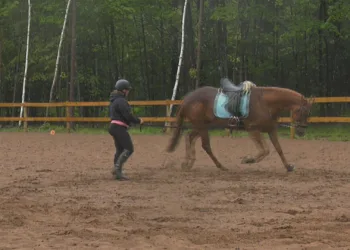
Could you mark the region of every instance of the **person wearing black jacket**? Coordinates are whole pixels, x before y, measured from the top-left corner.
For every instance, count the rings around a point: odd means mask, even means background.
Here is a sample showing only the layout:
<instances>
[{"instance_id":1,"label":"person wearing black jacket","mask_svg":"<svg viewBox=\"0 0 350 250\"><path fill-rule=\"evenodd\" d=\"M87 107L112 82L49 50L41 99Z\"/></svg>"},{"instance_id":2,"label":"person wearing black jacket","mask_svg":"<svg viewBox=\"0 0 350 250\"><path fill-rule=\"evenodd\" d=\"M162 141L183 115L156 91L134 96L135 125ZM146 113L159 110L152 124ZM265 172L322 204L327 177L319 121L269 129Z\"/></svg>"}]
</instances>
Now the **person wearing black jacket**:
<instances>
[{"instance_id":1,"label":"person wearing black jacket","mask_svg":"<svg viewBox=\"0 0 350 250\"><path fill-rule=\"evenodd\" d=\"M141 124L143 123L142 119L136 117L131 113L131 109L126 99L131 88L130 82L124 79L121 79L116 82L115 86L115 90L110 94L110 106L109 108L111 121L109 129L109 134L113 137L116 150L114 157L114 167L112 173L117 180L129 180L129 178L122 174L122 169L124 164L132 154L134 151L133 143L131 139L130 135L127 130L132 123L137 124Z\"/></svg>"}]
</instances>

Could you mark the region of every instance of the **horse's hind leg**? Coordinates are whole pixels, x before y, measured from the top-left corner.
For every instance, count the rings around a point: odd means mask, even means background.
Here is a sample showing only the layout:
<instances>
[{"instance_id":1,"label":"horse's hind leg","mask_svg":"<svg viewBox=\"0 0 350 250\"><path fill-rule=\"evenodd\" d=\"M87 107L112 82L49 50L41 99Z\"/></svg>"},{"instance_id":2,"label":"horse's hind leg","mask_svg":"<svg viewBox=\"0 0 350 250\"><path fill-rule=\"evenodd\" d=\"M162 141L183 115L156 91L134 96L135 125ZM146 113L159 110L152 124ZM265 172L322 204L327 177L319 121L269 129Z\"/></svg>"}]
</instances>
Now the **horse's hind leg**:
<instances>
[{"instance_id":1,"label":"horse's hind leg","mask_svg":"<svg viewBox=\"0 0 350 250\"><path fill-rule=\"evenodd\" d=\"M198 131L194 130L191 131L187 133L185 140L186 146L186 156L185 160L182 164L182 169L187 169L187 170L192 168L196 159L195 154L196 154L195 147L195 143L198 138L199 134Z\"/></svg>"},{"instance_id":2,"label":"horse's hind leg","mask_svg":"<svg viewBox=\"0 0 350 250\"><path fill-rule=\"evenodd\" d=\"M251 138L256 145L259 151L257 155L254 157L244 157L241 163L244 164L258 163L259 162L265 158L269 153L269 150L265 140L262 135L259 131L251 131L253 132L249 132L249 134Z\"/></svg>"},{"instance_id":3,"label":"horse's hind leg","mask_svg":"<svg viewBox=\"0 0 350 250\"><path fill-rule=\"evenodd\" d=\"M228 169L223 166L214 155L211 148L209 135L208 130L201 130L200 133L201 138L202 142L202 147L210 157L217 167L222 170L227 171Z\"/></svg>"}]
</instances>

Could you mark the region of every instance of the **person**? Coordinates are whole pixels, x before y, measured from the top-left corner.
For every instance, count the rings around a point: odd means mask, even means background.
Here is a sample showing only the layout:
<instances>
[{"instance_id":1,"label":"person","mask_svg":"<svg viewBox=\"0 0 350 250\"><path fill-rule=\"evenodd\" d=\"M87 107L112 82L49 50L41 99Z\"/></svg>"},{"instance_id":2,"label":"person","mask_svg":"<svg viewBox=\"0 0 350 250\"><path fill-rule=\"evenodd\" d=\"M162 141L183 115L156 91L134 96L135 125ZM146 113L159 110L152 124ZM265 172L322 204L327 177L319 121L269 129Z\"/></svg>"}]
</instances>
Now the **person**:
<instances>
[{"instance_id":1,"label":"person","mask_svg":"<svg viewBox=\"0 0 350 250\"><path fill-rule=\"evenodd\" d=\"M131 89L131 85L128 80L123 79L119 79L115 85L115 89L110 95L110 114L111 122L109 128L109 134L113 137L116 150L114 157L114 166L112 172L113 175L115 175L115 179L120 180L129 180L129 178L123 174L123 166L128 159L134 152L134 148L128 129L131 123L138 124L142 124L143 120L135 116L131 113L131 109L126 99Z\"/></svg>"}]
</instances>

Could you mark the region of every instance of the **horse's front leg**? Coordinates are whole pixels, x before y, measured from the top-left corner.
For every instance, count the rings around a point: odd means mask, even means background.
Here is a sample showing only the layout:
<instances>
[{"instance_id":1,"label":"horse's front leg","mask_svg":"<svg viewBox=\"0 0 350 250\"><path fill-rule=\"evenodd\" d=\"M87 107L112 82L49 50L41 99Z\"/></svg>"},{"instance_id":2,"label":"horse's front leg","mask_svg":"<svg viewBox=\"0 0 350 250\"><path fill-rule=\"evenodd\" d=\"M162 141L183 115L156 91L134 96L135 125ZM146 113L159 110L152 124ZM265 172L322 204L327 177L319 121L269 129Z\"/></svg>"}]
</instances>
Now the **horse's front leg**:
<instances>
[{"instance_id":1,"label":"horse's front leg","mask_svg":"<svg viewBox=\"0 0 350 250\"><path fill-rule=\"evenodd\" d=\"M264 138L260 132L261 131L253 131L249 132L249 134L250 137L255 144L258 150L258 154L254 157L245 157L243 158L241 163L244 164L248 164L257 163L264 159L269 153L269 149Z\"/></svg>"},{"instance_id":2,"label":"horse's front leg","mask_svg":"<svg viewBox=\"0 0 350 250\"><path fill-rule=\"evenodd\" d=\"M284 165L284 166L288 172L292 172L293 171L295 167L287 162L286 158L285 157L279 142L278 137L277 129L276 128L272 130L272 131L268 133L269 135L269 137L276 150L280 157Z\"/></svg>"}]
</instances>

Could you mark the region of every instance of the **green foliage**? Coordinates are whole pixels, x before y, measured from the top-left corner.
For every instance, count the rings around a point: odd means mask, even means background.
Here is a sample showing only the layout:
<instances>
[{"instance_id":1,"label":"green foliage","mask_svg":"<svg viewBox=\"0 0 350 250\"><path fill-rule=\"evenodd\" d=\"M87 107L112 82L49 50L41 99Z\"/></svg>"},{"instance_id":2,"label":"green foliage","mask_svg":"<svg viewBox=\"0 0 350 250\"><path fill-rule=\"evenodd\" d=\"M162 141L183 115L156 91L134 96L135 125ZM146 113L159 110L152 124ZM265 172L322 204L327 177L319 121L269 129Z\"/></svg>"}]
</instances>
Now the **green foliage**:
<instances>
[{"instance_id":1,"label":"green foliage","mask_svg":"<svg viewBox=\"0 0 350 250\"><path fill-rule=\"evenodd\" d=\"M14 9L18 6L19 2L17 1L8 1L4 2L4 0L1 6L0 4L0 18L3 17L8 17L12 11Z\"/></svg>"},{"instance_id":2,"label":"green foliage","mask_svg":"<svg viewBox=\"0 0 350 250\"><path fill-rule=\"evenodd\" d=\"M350 62L350 2L346 0L313 1L309 0L281 1L257 1L229 0L227 1L205 1L205 8L203 28L201 81L202 85L218 85L220 74L218 67L227 68L225 74L233 78L235 82L250 79L260 85L269 85L293 88L308 96L350 95L348 66ZM152 1L136 0L87 0L77 2L77 17L76 36L77 70L75 94L75 100L94 101L107 99L116 79L123 76L134 84L133 99L169 99L172 93L180 50L183 1L156 0ZM34 102L48 102L55 66L57 52L67 1L55 0L33 0L29 58L27 99ZM1 84L0 102L19 101L24 68L28 7L26 1L1 0L0 2ZM182 96L192 88L196 73L196 60L198 8L197 1L189 0L186 23L185 45L178 97ZM57 101L67 101L71 77L71 31L70 27L72 11L70 10L61 53L57 83L53 97ZM135 113L146 113L144 109L138 108Z\"/></svg>"},{"instance_id":3,"label":"green foliage","mask_svg":"<svg viewBox=\"0 0 350 250\"><path fill-rule=\"evenodd\" d=\"M196 76L197 72L196 68L190 68L189 72L191 79L196 79L197 75Z\"/></svg>"}]
</instances>

